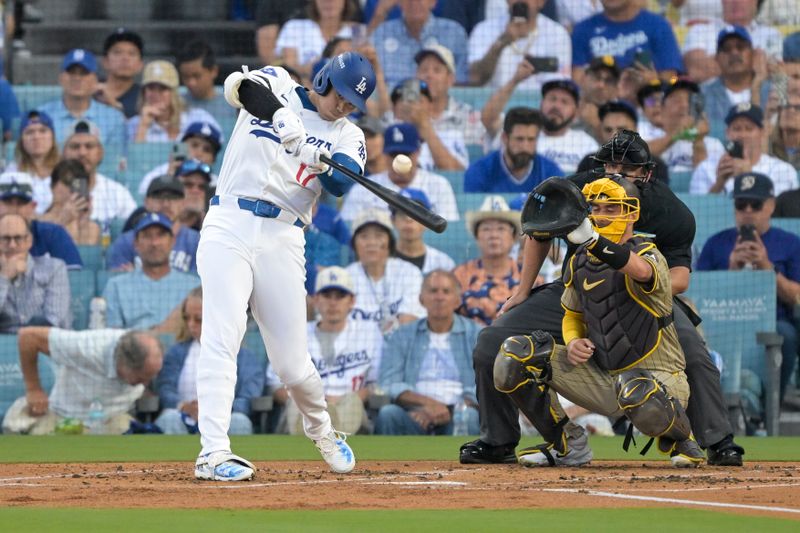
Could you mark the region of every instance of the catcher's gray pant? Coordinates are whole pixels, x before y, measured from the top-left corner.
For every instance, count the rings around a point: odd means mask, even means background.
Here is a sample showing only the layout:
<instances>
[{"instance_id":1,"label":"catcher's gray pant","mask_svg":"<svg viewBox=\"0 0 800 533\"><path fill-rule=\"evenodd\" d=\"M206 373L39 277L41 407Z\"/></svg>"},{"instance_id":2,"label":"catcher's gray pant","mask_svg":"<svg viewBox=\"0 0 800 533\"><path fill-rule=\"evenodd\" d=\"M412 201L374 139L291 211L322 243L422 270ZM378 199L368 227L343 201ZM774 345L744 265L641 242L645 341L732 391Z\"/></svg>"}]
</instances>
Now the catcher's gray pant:
<instances>
[{"instance_id":1,"label":"catcher's gray pant","mask_svg":"<svg viewBox=\"0 0 800 533\"><path fill-rule=\"evenodd\" d=\"M502 343L506 338L517 335L526 335L537 329L550 333L558 343L562 343L561 324L563 313L560 300L564 287L560 281L535 288L525 302L507 312L480 333L473 354L481 427L481 440L491 445L497 446L518 443L520 438L518 411L509 396L495 389L493 371L495 358ZM674 321L686 360L686 371L691 392L687 412L697 441L703 448L715 444L733 433L721 389L719 371L713 364L704 341L681 307L676 305L674 309Z\"/></svg>"}]
</instances>

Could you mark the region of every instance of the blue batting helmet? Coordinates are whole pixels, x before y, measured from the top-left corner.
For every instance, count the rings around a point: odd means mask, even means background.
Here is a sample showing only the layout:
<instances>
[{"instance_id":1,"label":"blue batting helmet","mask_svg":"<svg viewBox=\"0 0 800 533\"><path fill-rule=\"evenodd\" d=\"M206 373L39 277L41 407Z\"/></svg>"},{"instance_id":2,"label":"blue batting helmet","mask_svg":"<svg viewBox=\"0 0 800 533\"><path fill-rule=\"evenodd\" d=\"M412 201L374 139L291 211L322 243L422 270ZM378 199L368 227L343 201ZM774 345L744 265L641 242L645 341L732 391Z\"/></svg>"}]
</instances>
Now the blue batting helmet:
<instances>
[{"instance_id":1,"label":"blue batting helmet","mask_svg":"<svg viewBox=\"0 0 800 533\"><path fill-rule=\"evenodd\" d=\"M372 66L366 58L356 52L347 52L334 57L318 72L313 81L313 88L318 94L325 95L330 90L331 86L346 100L365 113L367 100L374 90L376 85L376 77Z\"/></svg>"}]
</instances>

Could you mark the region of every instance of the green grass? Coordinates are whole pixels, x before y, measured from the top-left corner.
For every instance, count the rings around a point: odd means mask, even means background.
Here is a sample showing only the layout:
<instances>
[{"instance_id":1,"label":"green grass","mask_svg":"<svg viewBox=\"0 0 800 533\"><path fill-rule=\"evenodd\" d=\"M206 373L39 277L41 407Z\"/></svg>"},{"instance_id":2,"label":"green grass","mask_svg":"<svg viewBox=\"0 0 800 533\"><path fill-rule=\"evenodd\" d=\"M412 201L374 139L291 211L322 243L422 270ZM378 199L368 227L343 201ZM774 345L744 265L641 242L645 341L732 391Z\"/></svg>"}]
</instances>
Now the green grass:
<instances>
[{"instance_id":1,"label":"green grass","mask_svg":"<svg viewBox=\"0 0 800 533\"><path fill-rule=\"evenodd\" d=\"M515 531L585 531L619 533L623 531L673 532L680 531L724 532L743 531L797 532L797 521L763 517L745 516L690 509L650 509L646 508L616 509L460 510L456 511L408 510L367 511L349 510L321 511L231 511L155 509L147 510L113 509L83 510L75 509L0 509L0 523L5 531L57 531L61 533L99 531L150 533L165 531L172 533L209 531L243 532L266 531L318 531L352 533L356 531L407 532L499 531L503 533Z\"/></svg>"},{"instance_id":2,"label":"green grass","mask_svg":"<svg viewBox=\"0 0 800 533\"><path fill-rule=\"evenodd\" d=\"M170 436L148 435L126 436L59 436L39 437L0 435L0 463L29 462L66 462L191 461L199 451L199 439L195 436ZM348 438L360 460L457 460L459 446L468 439L463 437L399 437L353 436ZM319 456L311 441L303 437L263 435L233 438L233 448L236 453L255 461L280 460L318 460ZM800 461L800 437L777 437L773 438L736 438L746 448L746 461ZM622 438L598 438L590 440L597 460L643 460L634 450L626 454L621 448ZM525 446L536 444L537 439L526 439L520 445ZM652 449L647 458L658 459L660 455ZM640 448L647 441L636 440Z\"/></svg>"}]
</instances>

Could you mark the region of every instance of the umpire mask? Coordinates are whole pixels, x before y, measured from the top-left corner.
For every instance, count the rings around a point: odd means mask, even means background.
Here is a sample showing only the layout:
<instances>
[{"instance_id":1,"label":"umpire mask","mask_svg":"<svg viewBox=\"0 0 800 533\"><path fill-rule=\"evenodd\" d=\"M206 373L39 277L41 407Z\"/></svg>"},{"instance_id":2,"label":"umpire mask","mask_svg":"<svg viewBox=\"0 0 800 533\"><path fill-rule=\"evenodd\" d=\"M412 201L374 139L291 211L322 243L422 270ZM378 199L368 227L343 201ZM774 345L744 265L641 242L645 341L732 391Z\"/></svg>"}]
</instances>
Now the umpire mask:
<instances>
[{"instance_id":1,"label":"umpire mask","mask_svg":"<svg viewBox=\"0 0 800 533\"><path fill-rule=\"evenodd\" d=\"M640 211L639 200L636 196L636 187L624 178L602 178L586 184L581 191L592 208L592 213L589 218L598 233L613 242L619 243L629 224L638 220ZM605 206L600 210L595 208L601 206Z\"/></svg>"}]
</instances>

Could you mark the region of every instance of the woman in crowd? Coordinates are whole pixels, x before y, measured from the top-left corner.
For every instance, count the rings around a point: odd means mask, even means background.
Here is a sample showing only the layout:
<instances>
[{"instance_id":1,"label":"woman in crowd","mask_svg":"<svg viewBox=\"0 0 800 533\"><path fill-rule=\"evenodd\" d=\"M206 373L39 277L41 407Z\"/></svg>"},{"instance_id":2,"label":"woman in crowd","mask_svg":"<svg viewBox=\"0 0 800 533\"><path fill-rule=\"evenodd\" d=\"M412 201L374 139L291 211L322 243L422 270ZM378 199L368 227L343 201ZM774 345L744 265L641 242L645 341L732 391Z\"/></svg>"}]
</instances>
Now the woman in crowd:
<instances>
[{"instance_id":1,"label":"woman in crowd","mask_svg":"<svg viewBox=\"0 0 800 533\"><path fill-rule=\"evenodd\" d=\"M24 116L21 123L19 139L15 148L14 161L6 170L23 172L30 176L33 184L33 198L37 205L36 212L40 214L47 210L52 200L50 182L53 169L59 161L59 152L55 137L52 119L45 113L33 110Z\"/></svg>"},{"instance_id":2,"label":"woman in crowd","mask_svg":"<svg viewBox=\"0 0 800 533\"><path fill-rule=\"evenodd\" d=\"M54 168L50 182L52 202L39 220L55 223L63 226L73 239L76 245L96 245L100 243L101 229L99 225L90 219L92 207L92 200L88 190L88 176L84 167L81 162L75 159L61 160Z\"/></svg>"}]
</instances>

